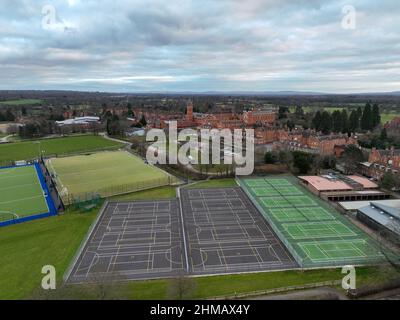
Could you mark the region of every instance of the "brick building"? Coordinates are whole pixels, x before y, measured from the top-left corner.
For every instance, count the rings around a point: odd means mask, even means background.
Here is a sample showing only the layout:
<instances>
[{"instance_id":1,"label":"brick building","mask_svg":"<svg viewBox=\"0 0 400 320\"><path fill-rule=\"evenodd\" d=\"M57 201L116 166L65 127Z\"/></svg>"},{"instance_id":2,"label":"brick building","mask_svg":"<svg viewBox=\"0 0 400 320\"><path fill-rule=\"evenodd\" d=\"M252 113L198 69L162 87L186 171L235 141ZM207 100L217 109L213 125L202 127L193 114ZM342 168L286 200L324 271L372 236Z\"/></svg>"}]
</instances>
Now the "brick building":
<instances>
[{"instance_id":1,"label":"brick building","mask_svg":"<svg viewBox=\"0 0 400 320\"><path fill-rule=\"evenodd\" d=\"M400 174L400 149L396 149L392 148L384 150L379 150L373 147L369 156L368 162L362 163L362 169L364 174L379 180L383 176L385 172L388 172L396 174Z\"/></svg>"}]
</instances>

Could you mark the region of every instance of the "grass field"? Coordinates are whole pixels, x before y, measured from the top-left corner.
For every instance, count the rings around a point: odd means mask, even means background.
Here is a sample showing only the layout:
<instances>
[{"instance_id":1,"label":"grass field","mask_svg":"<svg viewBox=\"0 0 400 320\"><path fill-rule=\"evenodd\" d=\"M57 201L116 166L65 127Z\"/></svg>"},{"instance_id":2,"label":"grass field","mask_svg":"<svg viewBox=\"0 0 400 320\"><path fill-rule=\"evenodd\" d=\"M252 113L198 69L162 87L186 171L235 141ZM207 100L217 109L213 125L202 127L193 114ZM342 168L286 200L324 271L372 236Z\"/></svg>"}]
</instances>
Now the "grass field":
<instances>
[{"instance_id":1,"label":"grass field","mask_svg":"<svg viewBox=\"0 0 400 320\"><path fill-rule=\"evenodd\" d=\"M267 178L243 179L239 180L241 185L284 243L300 265L304 267L330 266L348 263L372 263L384 259L376 244L364 233L307 190L297 184L294 178Z\"/></svg>"},{"instance_id":2,"label":"grass field","mask_svg":"<svg viewBox=\"0 0 400 320\"><path fill-rule=\"evenodd\" d=\"M0 233L0 255L2 259L0 266L0 299L24 299L38 297L33 293L39 287L43 276L41 270L44 265L52 264L56 269L58 288L61 288L62 277L80 244L99 210L95 209L88 213L81 214L71 211L64 215L43 219L3 228ZM215 276L194 278L196 288L191 298L204 298L225 295L231 295L255 291L324 281L342 279L341 269L322 269L320 270L271 272ZM172 281L164 279L151 281L135 281L127 283L120 283L112 287L112 292L107 293L108 298L139 299L166 299L171 298L167 292ZM357 285L375 284L399 276L394 270L383 270L377 267L357 267ZM70 297L55 292L55 296L61 298L90 299L99 299L99 292L92 288L82 285L75 285ZM142 193L145 199L149 194L150 190ZM151 191L156 192L157 188Z\"/></svg>"},{"instance_id":3,"label":"grass field","mask_svg":"<svg viewBox=\"0 0 400 320\"><path fill-rule=\"evenodd\" d=\"M38 99L19 99L15 100L12 100L0 101L0 105L18 106L27 105L33 105L42 103L42 100Z\"/></svg>"},{"instance_id":4,"label":"grass field","mask_svg":"<svg viewBox=\"0 0 400 320\"><path fill-rule=\"evenodd\" d=\"M52 173L56 175L57 187L61 196L66 203L70 203L71 196L78 196L88 193L95 192L105 197L137 191L170 184L172 179L168 174L154 166L147 164L141 159L125 151L110 151L78 156L59 158L53 158L46 161L46 166Z\"/></svg>"},{"instance_id":5,"label":"grass field","mask_svg":"<svg viewBox=\"0 0 400 320\"><path fill-rule=\"evenodd\" d=\"M111 141L99 136L83 135L85 136L77 136L49 139L44 139L33 141L20 142L0 145L0 163L3 161L28 160L39 157L38 156L41 149L43 155L68 154L78 152L92 151L110 148L114 148L123 147L122 143Z\"/></svg>"},{"instance_id":6,"label":"grass field","mask_svg":"<svg viewBox=\"0 0 400 320\"><path fill-rule=\"evenodd\" d=\"M384 124L387 122L388 122L397 117L400 117L400 113L382 113L381 116L381 123Z\"/></svg>"},{"instance_id":7,"label":"grass field","mask_svg":"<svg viewBox=\"0 0 400 320\"><path fill-rule=\"evenodd\" d=\"M25 166L23 167L16 167L0 169L0 222L22 217L49 212L49 208L48 208L35 166Z\"/></svg>"},{"instance_id":8,"label":"grass field","mask_svg":"<svg viewBox=\"0 0 400 320\"><path fill-rule=\"evenodd\" d=\"M225 178L223 179L212 179L204 181L200 181L188 186L187 188L209 188L228 187L236 187L238 186L234 178Z\"/></svg>"}]
</instances>

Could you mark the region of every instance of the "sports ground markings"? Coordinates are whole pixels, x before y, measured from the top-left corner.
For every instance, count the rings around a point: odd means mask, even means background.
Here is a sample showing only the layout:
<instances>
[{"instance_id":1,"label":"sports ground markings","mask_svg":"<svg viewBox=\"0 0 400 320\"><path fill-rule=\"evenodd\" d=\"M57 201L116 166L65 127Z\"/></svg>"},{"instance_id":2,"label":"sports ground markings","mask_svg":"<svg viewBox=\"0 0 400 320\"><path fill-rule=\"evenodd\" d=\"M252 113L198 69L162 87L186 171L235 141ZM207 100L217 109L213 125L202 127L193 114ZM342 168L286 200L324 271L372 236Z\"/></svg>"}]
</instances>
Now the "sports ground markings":
<instances>
[{"instance_id":1,"label":"sports ground markings","mask_svg":"<svg viewBox=\"0 0 400 320\"><path fill-rule=\"evenodd\" d=\"M330 221L326 222L309 222L290 224L282 224L283 229L294 239L313 239L335 237L343 237L356 236L356 233L339 221Z\"/></svg>"},{"instance_id":2,"label":"sports ground markings","mask_svg":"<svg viewBox=\"0 0 400 320\"><path fill-rule=\"evenodd\" d=\"M0 209L3 212L7 212L12 213L13 219L38 214L46 213L50 211L46 198L46 194L43 189L40 180L39 173L34 165L27 165L23 166L17 166L10 168L0 168L0 190L1 194ZM2 221L6 221L3 217Z\"/></svg>"},{"instance_id":3,"label":"sports ground markings","mask_svg":"<svg viewBox=\"0 0 400 320\"><path fill-rule=\"evenodd\" d=\"M304 207L300 207L296 209L303 214L309 221L331 220L333 220L336 218L333 215L324 209L320 207L310 207L312 208Z\"/></svg>"},{"instance_id":4,"label":"sports ground markings","mask_svg":"<svg viewBox=\"0 0 400 320\"><path fill-rule=\"evenodd\" d=\"M340 241L344 238L349 237L363 242L366 236L346 224L342 219L320 205L318 200L313 200L315 196L288 180L284 183L281 179L271 178L257 178L253 180L263 180L269 183L276 190L281 190L280 197L257 197L249 185L256 182L244 184L242 179L239 180L242 188L247 191L249 196L264 216L287 246L289 250L295 257L298 263L303 266L317 266L319 262L322 265L335 265L338 263L355 263L361 263L371 261L376 255L375 245L369 242L365 242L365 248L364 252L369 252L368 256L361 256L356 254L354 258L349 255L348 259L342 259L342 255L347 256L353 251L349 250L343 252L338 261L330 260L317 260L303 259L306 257L304 251L299 248L298 244L301 240L310 239L315 239L314 243L322 242L324 238L329 238L333 241ZM317 224L315 223L327 224L336 223L325 230L319 230L321 226L306 227L306 231L300 228L305 223ZM288 194L292 187L303 193L301 195ZM292 236L283 226L284 224L292 232ZM322 255L324 250L320 250L317 254ZM340 251L341 246L336 250ZM296 239L291 236L298 237Z\"/></svg>"},{"instance_id":5,"label":"sports ground markings","mask_svg":"<svg viewBox=\"0 0 400 320\"><path fill-rule=\"evenodd\" d=\"M255 187L251 188L251 190L255 195L259 197L262 196L279 196L280 194L279 192L272 187L268 186L264 186L266 187Z\"/></svg>"},{"instance_id":6,"label":"sports ground markings","mask_svg":"<svg viewBox=\"0 0 400 320\"><path fill-rule=\"evenodd\" d=\"M297 188L293 186L276 186L275 189L278 193L284 196L299 195L304 195L304 193L300 190Z\"/></svg>"},{"instance_id":7,"label":"sports ground markings","mask_svg":"<svg viewBox=\"0 0 400 320\"><path fill-rule=\"evenodd\" d=\"M291 204L284 198L280 196L275 196L273 197L259 197L260 200L263 205L268 208L290 207L291 207Z\"/></svg>"},{"instance_id":8,"label":"sports ground markings","mask_svg":"<svg viewBox=\"0 0 400 320\"><path fill-rule=\"evenodd\" d=\"M294 186L287 180L282 178L276 179L278 178L265 178L264 180L268 183L274 187L278 187L289 186L287 187Z\"/></svg>"},{"instance_id":9,"label":"sports ground markings","mask_svg":"<svg viewBox=\"0 0 400 320\"><path fill-rule=\"evenodd\" d=\"M348 240L333 240L329 241L307 242L302 242L298 243L299 246L304 252L310 260L316 263L321 262L334 261L347 260L345 261L358 260L361 258L374 258L378 259L383 257L382 254L377 251L372 251L370 246L365 240L359 239L350 239Z\"/></svg>"},{"instance_id":10,"label":"sports ground markings","mask_svg":"<svg viewBox=\"0 0 400 320\"><path fill-rule=\"evenodd\" d=\"M206 189L181 189L181 200L189 245L189 250L191 273L201 274L278 269L295 267L294 261L261 216L252 205L248 199L239 188L220 188L216 189L207 189L207 195L203 194ZM212 196L216 193L221 194L221 190L226 190L225 196L217 199Z\"/></svg>"},{"instance_id":11,"label":"sports ground markings","mask_svg":"<svg viewBox=\"0 0 400 320\"><path fill-rule=\"evenodd\" d=\"M270 211L274 218L280 222L296 222L307 221L306 217L300 212L295 208L287 208L283 209L277 208L271 208Z\"/></svg>"},{"instance_id":12,"label":"sports ground markings","mask_svg":"<svg viewBox=\"0 0 400 320\"><path fill-rule=\"evenodd\" d=\"M116 277L123 280L148 279L175 276L183 267L183 256L182 237L178 204L177 200L162 200L158 201L116 202L107 203L76 262L68 279L72 282L83 282L101 278Z\"/></svg>"},{"instance_id":13,"label":"sports ground markings","mask_svg":"<svg viewBox=\"0 0 400 320\"><path fill-rule=\"evenodd\" d=\"M317 206L317 203L314 201L309 197L304 195L305 196L285 196L285 198L289 203L295 207L304 207Z\"/></svg>"},{"instance_id":14,"label":"sports ground markings","mask_svg":"<svg viewBox=\"0 0 400 320\"><path fill-rule=\"evenodd\" d=\"M243 179L244 183L250 187L268 186L271 186L265 180L261 179Z\"/></svg>"}]
</instances>

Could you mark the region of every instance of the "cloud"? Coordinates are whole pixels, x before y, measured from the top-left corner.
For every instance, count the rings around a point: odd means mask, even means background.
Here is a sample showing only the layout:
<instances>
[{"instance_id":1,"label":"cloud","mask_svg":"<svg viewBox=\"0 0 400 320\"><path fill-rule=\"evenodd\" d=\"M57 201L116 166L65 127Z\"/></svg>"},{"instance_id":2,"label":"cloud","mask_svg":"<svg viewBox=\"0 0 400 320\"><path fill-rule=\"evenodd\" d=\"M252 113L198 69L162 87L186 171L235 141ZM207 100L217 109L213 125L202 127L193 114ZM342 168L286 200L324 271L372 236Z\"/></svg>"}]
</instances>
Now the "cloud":
<instances>
[{"instance_id":1,"label":"cloud","mask_svg":"<svg viewBox=\"0 0 400 320\"><path fill-rule=\"evenodd\" d=\"M66 89L120 91L144 91L272 90L316 90L332 92L377 91L399 90L400 22L398 18L400 9L396 0L383 0L378 3L371 0L336 1L310 0L287 1L269 0L205 0L201 1L125 0L108 1L104 0L56 0L52 1L2 0L0 4L0 89ZM348 30L341 27L343 5L352 4L356 10L356 29ZM41 11L46 4L54 8L55 17ZM51 18L52 27L43 29L43 18Z\"/></svg>"}]
</instances>

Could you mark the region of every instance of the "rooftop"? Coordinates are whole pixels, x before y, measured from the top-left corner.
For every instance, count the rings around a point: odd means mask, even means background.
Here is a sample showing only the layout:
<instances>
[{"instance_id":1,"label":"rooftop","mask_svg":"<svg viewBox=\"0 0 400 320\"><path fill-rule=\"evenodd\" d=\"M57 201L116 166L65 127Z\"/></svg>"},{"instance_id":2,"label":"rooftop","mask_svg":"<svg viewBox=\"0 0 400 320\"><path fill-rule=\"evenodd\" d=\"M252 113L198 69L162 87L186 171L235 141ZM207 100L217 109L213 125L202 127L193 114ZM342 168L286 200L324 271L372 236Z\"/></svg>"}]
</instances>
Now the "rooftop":
<instances>
[{"instance_id":1,"label":"rooftop","mask_svg":"<svg viewBox=\"0 0 400 320\"><path fill-rule=\"evenodd\" d=\"M365 189L374 189L378 188L378 185L368 179L364 177L354 175L348 176L342 176L342 178L337 175L326 175L322 176L299 176L299 178L307 182L319 191L349 191L354 190L356 185L360 185Z\"/></svg>"},{"instance_id":2,"label":"rooftop","mask_svg":"<svg viewBox=\"0 0 400 320\"><path fill-rule=\"evenodd\" d=\"M361 213L383 226L395 233L400 235L400 209L395 208L388 206L371 202L366 206L358 209Z\"/></svg>"}]
</instances>

